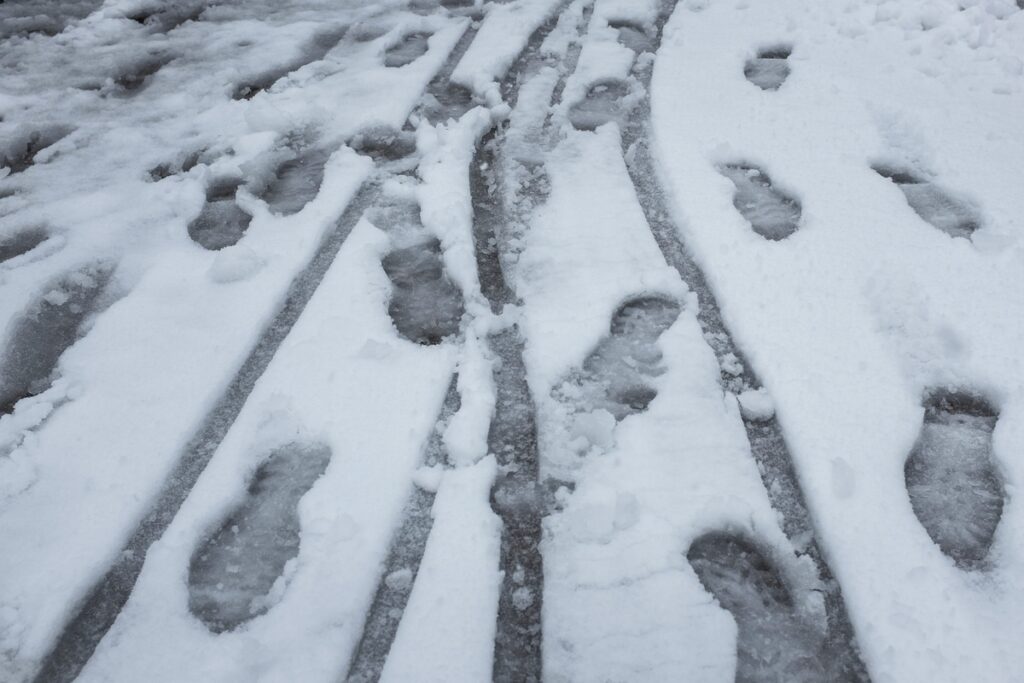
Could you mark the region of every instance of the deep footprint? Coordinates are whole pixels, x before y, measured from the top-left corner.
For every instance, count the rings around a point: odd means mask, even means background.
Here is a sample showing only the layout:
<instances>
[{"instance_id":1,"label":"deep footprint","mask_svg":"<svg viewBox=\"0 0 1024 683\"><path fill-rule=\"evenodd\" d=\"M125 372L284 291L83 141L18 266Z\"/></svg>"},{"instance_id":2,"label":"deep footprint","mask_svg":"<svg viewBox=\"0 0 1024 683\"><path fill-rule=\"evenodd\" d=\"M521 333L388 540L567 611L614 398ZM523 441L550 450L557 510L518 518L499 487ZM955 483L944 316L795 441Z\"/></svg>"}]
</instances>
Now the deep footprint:
<instances>
[{"instance_id":1,"label":"deep footprint","mask_svg":"<svg viewBox=\"0 0 1024 683\"><path fill-rule=\"evenodd\" d=\"M426 53L428 48L429 33L421 32L406 34L398 43L387 49L384 55L384 64L388 67L400 67L409 64Z\"/></svg>"},{"instance_id":2,"label":"deep footprint","mask_svg":"<svg viewBox=\"0 0 1024 683\"><path fill-rule=\"evenodd\" d=\"M47 239L48 235L47 231L41 227L35 227L15 232L7 236L0 236L0 263L4 262L27 253Z\"/></svg>"},{"instance_id":3,"label":"deep footprint","mask_svg":"<svg viewBox=\"0 0 1024 683\"><path fill-rule=\"evenodd\" d=\"M270 70L236 86L232 95L233 99L250 99L259 93L269 89L279 80L291 73L306 65L323 59L342 39L347 31L347 27L336 27L314 36L302 55L297 59L275 69Z\"/></svg>"},{"instance_id":4,"label":"deep footprint","mask_svg":"<svg viewBox=\"0 0 1024 683\"><path fill-rule=\"evenodd\" d=\"M582 413L605 409L618 421L647 409L657 393L648 380L662 374L662 355L657 345L658 339L676 320L681 310L680 305L674 300L658 297L639 297L624 303L613 316L609 333L585 360L581 369L556 390L560 396L578 405Z\"/></svg>"},{"instance_id":5,"label":"deep footprint","mask_svg":"<svg viewBox=\"0 0 1024 683\"><path fill-rule=\"evenodd\" d=\"M714 532L700 537L690 547L687 558L705 589L715 597L721 607L730 612L738 627L736 682L741 683L817 683L836 679L826 673L825 634L808 623L797 613L790 591L774 567L752 543L736 535Z\"/></svg>"},{"instance_id":6,"label":"deep footprint","mask_svg":"<svg viewBox=\"0 0 1024 683\"><path fill-rule=\"evenodd\" d=\"M924 220L936 228L953 237L969 238L980 226L980 220L972 207L964 201L956 198L939 186L914 171L892 166L876 165L873 170L896 184L903 193L910 207Z\"/></svg>"},{"instance_id":7,"label":"deep footprint","mask_svg":"<svg viewBox=\"0 0 1024 683\"><path fill-rule=\"evenodd\" d=\"M65 275L45 292L14 325L11 333L5 343L3 355L0 359L0 414L10 413L18 401L43 391L49 383L61 355L79 338L82 324L96 309L110 275L109 269L97 265Z\"/></svg>"},{"instance_id":8,"label":"deep footprint","mask_svg":"<svg viewBox=\"0 0 1024 683\"><path fill-rule=\"evenodd\" d=\"M962 568L976 568L987 556L1002 514L1005 492L992 458L992 434L999 415L986 401L970 393L942 391L934 394L926 401L924 423L919 437L905 464L906 485L914 512L933 541Z\"/></svg>"},{"instance_id":9,"label":"deep footprint","mask_svg":"<svg viewBox=\"0 0 1024 683\"><path fill-rule=\"evenodd\" d=\"M166 55L155 55L142 60L123 69L113 80L115 87L113 94L124 97L133 95L143 90L153 76L162 68L171 61L171 57Z\"/></svg>"},{"instance_id":10,"label":"deep footprint","mask_svg":"<svg viewBox=\"0 0 1024 683\"><path fill-rule=\"evenodd\" d=\"M646 52L652 51L654 47L654 39L650 34L650 32L639 25L631 22L621 22L611 21L608 26L618 31L618 40L621 44L639 54Z\"/></svg>"},{"instance_id":11,"label":"deep footprint","mask_svg":"<svg viewBox=\"0 0 1024 683\"><path fill-rule=\"evenodd\" d=\"M394 161L407 157L416 151L415 134L410 131L401 131L385 126L377 126L362 131L352 138L350 145L355 151L376 160L385 161Z\"/></svg>"},{"instance_id":12,"label":"deep footprint","mask_svg":"<svg viewBox=\"0 0 1024 683\"><path fill-rule=\"evenodd\" d=\"M293 158L279 165L262 196L273 213L284 215L290 215L298 212L317 196L323 181L325 166L331 155L329 150L317 147L312 147L302 151Z\"/></svg>"},{"instance_id":13,"label":"deep footprint","mask_svg":"<svg viewBox=\"0 0 1024 683\"><path fill-rule=\"evenodd\" d=\"M326 469L331 456L330 449L321 445L302 445L293 443L275 450L257 470L249 486L245 500L194 553L189 568L189 609L213 632L218 633L230 630L268 611L275 601L271 593L289 561L298 555L300 542L299 502Z\"/></svg>"},{"instance_id":14,"label":"deep footprint","mask_svg":"<svg viewBox=\"0 0 1024 683\"><path fill-rule=\"evenodd\" d=\"M788 59L793 49L787 45L759 50L756 57L748 60L745 65L744 74L746 79L763 90L770 91L778 90L788 77L791 71L788 63Z\"/></svg>"},{"instance_id":15,"label":"deep footprint","mask_svg":"<svg viewBox=\"0 0 1024 683\"><path fill-rule=\"evenodd\" d=\"M8 167L11 174L22 172L34 164L37 154L59 141L71 133L73 129L66 126L53 125L33 131L6 145L6 148L0 157L0 168Z\"/></svg>"},{"instance_id":16,"label":"deep footprint","mask_svg":"<svg viewBox=\"0 0 1024 683\"><path fill-rule=\"evenodd\" d=\"M237 179L225 179L213 182L207 191L207 200L201 212L188 226L189 236L198 244L207 250L219 250L235 244L241 239L248 227L252 217L238 206L235 200L235 194L242 181Z\"/></svg>"},{"instance_id":17,"label":"deep footprint","mask_svg":"<svg viewBox=\"0 0 1024 683\"><path fill-rule=\"evenodd\" d=\"M755 232L769 240L782 240L793 234L798 228L802 213L801 205L797 200L775 187L769 175L762 169L754 165L746 164L730 164L720 168L720 172L735 184L735 191L733 203L735 207L750 224Z\"/></svg>"},{"instance_id":18,"label":"deep footprint","mask_svg":"<svg viewBox=\"0 0 1024 683\"><path fill-rule=\"evenodd\" d=\"M165 7L155 6L151 9L140 10L132 14L126 15L127 18L148 28L152 28L157 32L166 33L188 22L197 20L206 8L202 3L182 2Z\"/></svg>"},{"instance_id":19,"label":"deep footprint","mask_svg":"<svg viewBox=\"0 0 1024 683\"><path fill-rule=\"evenodd\" d=\"M382 261L382 267L394 286L388 312L402 337L423 345L435 345L458 333L464 307L462 292L445 274L439 241L434 237L426 241L392 251Z\"/></svg>"},{"instance_id":20,"label":"deep footprint","mask_svg":"<svg viewBox=\"0 0 1024 683\"><path fill-rule=\"evenodd\" d=\"M627 82L620 80L606 80L592 85L585 98L571 107L568 116L571 123L576 129L590 131L610 122L616 122L623 125L627 116L634 107L636 98L631 96L632 90Z\"/></svg>"}]
</instances>

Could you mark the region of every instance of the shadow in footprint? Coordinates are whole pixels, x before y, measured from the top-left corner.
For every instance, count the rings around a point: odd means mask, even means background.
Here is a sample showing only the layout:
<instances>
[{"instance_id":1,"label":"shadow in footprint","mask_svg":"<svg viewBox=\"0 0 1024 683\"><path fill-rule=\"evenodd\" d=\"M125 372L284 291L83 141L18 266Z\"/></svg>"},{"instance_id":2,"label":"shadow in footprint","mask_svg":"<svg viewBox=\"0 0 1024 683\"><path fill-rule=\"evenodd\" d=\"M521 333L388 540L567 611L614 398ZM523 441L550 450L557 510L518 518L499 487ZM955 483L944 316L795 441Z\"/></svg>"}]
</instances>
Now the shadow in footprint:
<instances>
[{"instance_id":1,"label":"shadow in footprint","mask_svg":"<svg viewBox=\"0 0 1024 683\"><path fill-rule=\"evenodd\" d=\"M953 237L969 238L980 226L980 221L974 209L966 202L957 198L939 186L917 173L908 169L885 165L875 165L872 169L880 175L894 182L901 190L911 208L924 220L936 228Z\"/></svg>"},{"instance_id":2,"label":"shadow in footprint","mask_svg":"<svg viewBox=\"0 0 1024 683\"><path fill-rule=\"evenodd\" d=\"M204 150L196 150L176 159L160 164L148 171L149 179L155 182L180 173L186 173L196 166L202 157Z\"/></svg>"},{"instance_id":3,"label":"shadow in footprint","mask_svg":"<svg viewBox=\"0 0 1024 683\"><path fill-rule=\"evenodd\" d=\"M7 143L3 151L0 155L0 168L6 167L10 169L11 174L22 172L34 164L37 154L69 135L74 130L68 126L52 125L23 133Z\"/></svg>"},{"instance_id":4,"label":"shadow in footprint","mask_svg":"<svg viewBox=\"0 0 1024 683\"><path fill-rule=\"evenodd\" d=\"M477 104L473 94L468 88L455 84L448 84L447 86L425 94L419 109L420 113L433 125L446 122L450 119L458 119Z\"/></svg>"},{"instance_id":5,"label":"shadow in footprint","mask_svg":"<svg viewBox=\"0 0 1024 683\"><path fill-rule=\"evenodd\" d=\"M397 43L386 50L384 56L384 64L388 67L399 67L404 66L414 61L426 53L428 48L428 41L431 34L423 32L414 32L406 35Z\"/></svg>"},{"instance_id":6,"label":"shadow in footprint","mask_svg":"<svg viewBox=\"0 0 1024 683\"><path fill-rule=\"evenodd\" d=\"M1005 492L992 458L992 434L999 415L985 400L971 393L940 391L932 394L926 401L924 423L917 441L904 466L906 485L914 512L933 541L963 569L978 567L987 556L1002 514Z\"/></svg>"},{"instance_id":7,"label":"shadow in footprint","mask_svg":"<svg viewBox=\"0 0 1024 683\"><path fill-rule=\"evenodd\" d=\"M208 187L206 202L201 212L188 226L189 236L198 244L207 250L219 250L237 243L245 233L251 221L251 215L243 211L236 203L235 195L242 180L232 178L215 181Z\"/></svg>"},{"instance_id":8,"label":"shadow in footprint","mask_svg":"<svg viewBox=\"0 0 1024 683\"><path fill-rule=\"evenodd\" d=\"M720 172L735 185L733 205L751 225L753 230L764 238L777 241L787 238L798 229L802 213L801 205L797 200L775 187L769 175L762 169L754 165L746 164L731 164L720 167Z\"/></svg>"},{"instance_id":9,"label":"shadow in footprint","mask_svg":"<svg viewBox=\"0 0 1024 683\"><path fill-rule=\"evenodd\" d=\"M702 585L734 619L738 628L736 682L741 683L818 683L838 679L826 670L825 634L798 613L789 589L776 569L754 544L737 535L713 531L697 539L690 547L687 558Z\"/></svg>"},{"instance_id":10,"label":"shadow in footprint","mask_svg":"<svg viewBox=\"0 0 1024 683\"><path fill-rule=\"evenodd\" d=\"M38 226L14 232L7 236L0 236L0 263L4 262L27 253L47 239L49 233L43 228Z\"/></svg>"},{"instance_id":11,"label":"shadow in footprint","mask_svg":"<svg viewBox=\"0 0 1024 683\"><path fill-rule=\"evenodd\" d=\"M151 8L139 10L125 17L155 31L161 33L166 33L188 22L197 20L206 8L204 4L185 1L155 6Z\"/></svg>"},{"instance_id":12,"label":"shadow in footprint","mask_svg":"<svg viewBox=\"0 0 1024 683\"><path fill-rule=\"evenodd\" d=\"M389 307L389 314L400 334L410 341L424 345L435 345L458 333L464 307L462 292L445 274L439 240L432 238L392 252L382 259L382 267L394 286Z\"/></svg>"},{"instance_id":13,"label":"shadow in footprint","mask_svg":"<svg viewBox=\"0 0 1024 683\"><path fill-rule=\"evenodd\" d=\"M97 310L110 275L110 269L102 266L92 266L65 275L36 300L13 326L0 359L0 414L10 413L18 401L41 392L48 386L62 354L79 339L82 326L86 319Z\"/></svg>"},{"instance_id":14,"label":"shadow in footprint","mask_svg":"<svg viewBox=\"0 0 1024 683\"><path fill-rule=\"evenodd\" d=\"M276 449L260 466L249 485L245 500L226 519L216 533L206 539L194 553L190 563L188 582L190 611L213 632L218 633L230 630L268 611L279 596L275 585L284 574L287 563L298 555L301 537L298 510L299 501L326 470L331 456L330 448L322 445L305 445L294 443Z\"/></svg>"},{"instance_id":15,"label":"shadow in footprint","mask_svg":"<svg viewBox=\"0 0 1024 683\"><path fill-rule=\"evenodd\" d=\"M748 81L762 89L768 91L778 90L788 77L791 71L788 63L788 59L792 51L791 46L778 46L759 50L756 57L750 59L745 63L744 74Z\"/></svg>"},{"instance_id":16,"label":"shadow in footprint","mask_svg":"<svg viewBox=\"0 0 1024 683\"><path fill-rule=\"evenodd\" d=\"M136 63L126 66L113 79L115 89L110 93L115 96L126 97L139 94L149 82L151 77L172 60L172 56L164 55L151 56Z\"/></svg>"},{"instance_id":17,"label":"shadow in footprint","mask_svg":"<svg viewBox=\"0 0 1024 683\"><path fill-rule=\"evenodd\" d=\"M632 22L624 21L610 21L608 26L618 31L618 40L621 44L639 54L652 51L654 48L654 39L650 32L640 25Z\"/></svg>"},{"instance_id":18,"label":"shadow in footprint","mask_svg":"<svg viewBox=\"0 0 1024 683\"><path fill-rule=\"evenodd\" d=\"M280 79L306 65L323 59L342 39L347 31L347 27L335 27L314 36L299 58L274 69L266 71L236 86L232 95L234 100L250 99L259 93L269 89Z\"/></svg>"},{"instance_id":19,"label":"shadow in footprint","mask_svg":"<svg viewBox=\"0 0 1024 683\"><path fill-rule=\"evenodd\" d=\"M657 345L658 339L675 322L681 311L681 305L674 300L662 297L646 296L632 299L623 304L613 315L609 333L597 346L584 361L581 369L573 373L568 380L556 389L559 396L576 404L581 412L605 410L618 421L647 409L657 393L648 380L663 373L662 354Z\"/></svg>"},{"instance_id":20,"label":"shadow in footprint","mask_svg":"<svg viewBox=\"0 0 1024 683\"><path fill-rule=\"evenodd\" d=\"M578 130L592 131L609 122L616 122L622 127L628 115L638 102L628 82L616 79L611 79L595 83L589 90L585 98L571 106L568 115L569 121Z\"/></svg>"},{"instance_id":21,"label":"shadow in footprint","mask_svg":"<svg viewBox=\"0 0 1024 683\"><path fill-rule=\"evenodd\" d=\"M310 147L301 151L293 158L286 161L277 167L274 176L261 196L272 212L282 215L290 215L298 212L317 196L323 181L325 166L331 155L329 150L319 147Z\"/></svg>"},{"instance_id":22,"label":"shadow in footprint","mask_svg":"<svg viewBox=\"0 0 1024 683\"><path fill-rule=\"evenodd\" d=\"M416 145L415 134L410 131L400 131L390 127L382 126L376 126L362 131L353 137L350 143L352 149L358 153L379 161L395 161L406 157L416 152Z\"/></svg>"}]
</instances>

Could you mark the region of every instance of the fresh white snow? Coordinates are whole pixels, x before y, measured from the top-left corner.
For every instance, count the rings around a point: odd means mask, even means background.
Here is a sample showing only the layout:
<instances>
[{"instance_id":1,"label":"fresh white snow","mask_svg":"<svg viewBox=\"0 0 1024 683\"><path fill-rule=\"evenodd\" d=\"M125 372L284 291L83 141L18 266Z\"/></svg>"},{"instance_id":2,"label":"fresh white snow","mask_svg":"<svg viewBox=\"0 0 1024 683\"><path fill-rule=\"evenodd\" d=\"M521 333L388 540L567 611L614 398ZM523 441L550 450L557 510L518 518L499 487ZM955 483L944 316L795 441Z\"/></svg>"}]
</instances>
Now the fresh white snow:
<instances>
[{"instance_id":1,"label":"fresh white snow","mask_svg":"<svg viewBox=\"0 0 1024 683\"><path fill-rule=\"evenodd\" d=\"M50 0L0 3L0 683L33 681L88 595L115 562L163 490L178 494L112 624L76 663L84 681L339 681L349 677L379 585L408 598L386 621L397 627L375 681L490 681L503 604L541 614L537 665L546 681L835 681L830 646L861 660L868 681L1016 681L1024 667L1024 506L1024 194L1020 193L1024 100L1024 10L1016 0L750 0L266 1ZM512 508L496 488L519 470L487 446L508 380L494 335L519 338L537 434L539 483L514 502L542 527L539 581L506 563ZM759 463L753 431L779 425L813 528L787 537L789 506ZM414 494L426 496L430 527L418 564L385 567ZM638 148L621 148L637 134L649 140L657 177L637 180ZM687 282L670 250L680 242L708 283ZM706 314L715 305L737 349L725 354ZM193 480L167 481L184 459L203 455ZM670 215L651 218L650 187L653 182ZM486 293L500 284L513 293L502 311ZM483 268L488 246L497 248L500 275ZM497 220L491 245L479 244L483 220ZM853 640L826 643L848 617Z\"/></svg>"}]
</instances>

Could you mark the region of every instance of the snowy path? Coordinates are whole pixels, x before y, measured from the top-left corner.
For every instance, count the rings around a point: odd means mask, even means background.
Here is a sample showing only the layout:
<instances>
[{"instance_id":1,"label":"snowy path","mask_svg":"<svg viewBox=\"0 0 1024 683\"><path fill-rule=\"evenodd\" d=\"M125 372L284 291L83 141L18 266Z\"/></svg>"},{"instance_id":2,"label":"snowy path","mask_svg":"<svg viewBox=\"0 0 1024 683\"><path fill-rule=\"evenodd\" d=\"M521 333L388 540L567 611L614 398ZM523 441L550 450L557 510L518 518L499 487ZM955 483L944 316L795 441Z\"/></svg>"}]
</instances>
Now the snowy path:
<instances>
[{"instance_id":1,"label":"snowy path","mask_svg":"<svg viewBox=\"0 0 1024 683\"><path fill-rule=\"evenodd\" d=\"M1024 153L1024 7L1015 0L850 3L789 0L754 6L744 0L518 0L252 1L59 0L0 4L0 576L0 682L101 681L1013 681L1023 667L1024 515L1016 497L1024 448L1024 200L1015 185Z\"/></svg>"}]
</instances>

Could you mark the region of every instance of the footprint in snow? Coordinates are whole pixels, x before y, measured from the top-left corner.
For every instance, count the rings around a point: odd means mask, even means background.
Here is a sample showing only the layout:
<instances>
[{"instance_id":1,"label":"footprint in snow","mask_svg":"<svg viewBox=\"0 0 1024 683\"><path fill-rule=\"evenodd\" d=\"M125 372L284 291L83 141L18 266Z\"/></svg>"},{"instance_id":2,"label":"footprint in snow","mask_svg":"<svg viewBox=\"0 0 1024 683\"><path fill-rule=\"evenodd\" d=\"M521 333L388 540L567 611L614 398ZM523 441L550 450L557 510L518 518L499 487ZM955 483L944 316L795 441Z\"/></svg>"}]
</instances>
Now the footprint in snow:
<instances>
[{"instance_id":1,"label":"footprint in snow","mask_svg":"<svg viewBox=\"0 0 1024 683\"><path fill-rule=\"evenodd\" d=\"M296 152L293 156L277 166L263 191L258 193L273 213L281 215L291 215L298 212L317 196L323 181L325 166L331 155L330 150L320 147L308 147Z\"/></svg>"},{"instance_id":2,"label":"footprint in snow","mask_svg":"<svg viewBox=\"0 0 1024 683\"><path fill-rule=\"evenodd\" d=\"M720 172L734 184L735 190L733 203L735 207L751 225L754 231L766 239L775 241L787 238L798 229L802 213L801 205L796 199L784 193L775 186L767 172L755 165L739 163L726 165L720 168Z\"/></svg>"},{"instance_id":3,"label":"footprint in snow","mask_svg":"<svg viewBox=\"0 0 1024 683\"><path fill-rule=\"evenodd\" d=\"M741 536L722 532L712 532L697 539L690 547L686 557L702 585L733 618L738 626L736 683L821 683L840 679L827 673L825 634L796 608L790 589L777 570L755 545Z\"/></svg>"},{"instance_id":4,"label":"footprint in snow","mask_svg":"<svg viewBox=\"0 0 1024 683\"><path fill-rule=\"evenodd\" d=\"M585 359L581 368L573 372L568 379L555 389L556 396L578 406L578 412L590 413L596 410L605 410L619 421L632 414L644 412L658 393L650 384L650 380L665 371L661 365L662 354L657 345L658 339L674 323L681 311L679 303L671 299L653 296L633 298L623 304L612 317L609 333Z\"/></svg>"},{"instance_id":5,"label":"footprint in snow","mask_svg":"<svg viewBox=\"0 0 1024 683\"><path fill-rule=\"evenodd\" d=\"M626 123L626 119L639 100L628 82L617 79L608 79L594 84L587 93L585 98L571 106L568 115L570 123L578 130L592 131L609 122L616 122L622 127Z\"/></svg>"},{"instance_id":6,"label":"footprint in snow","mask_svg":"<svg viewBox=\"0 0 1024 683\"><path fill-rule=\"evenodd\" d=\"M953 237L969 238L980 226L980 220L974 210L966 201L959 199L922 175L906 169L887 165L875 165L872 170L895 183L903 193L910 207L924 220L936 228Z\"/></svg>"},{"instance_id":7,"label":"footprint in snow","mask_svg":"<svg viewBox=\"0 0 1024 683\"><path fill-rule=\"evenodd\" d=\"M639 54L651 51L654 47L654 39L649 30L639 24L627 21L610 21L608 26L618 31L618 40L621 44Z\"/></svg>"},{"instance_id":8,"label":"footprint in snow","mask_svg":"<svg viewBox=\"0 0 1024 683\"><path fill-rule=\"evenodd\" d=\"M271 591L284 572L286 564L298 555L300 543L299 501L326 470L331 454L330 449L321 445L293 444L276 449L258 468L250 483L244 500L224 521L219 528L196 549L190 561L188 581L190 611L214 633L228 631L268 611L275 601Z\"/></svg>"},{"instance_id":9,"label":"footprint in snow","mask_svg":"<svg viewBox=\"0 0 1024 683\"><path fill-rule=\"evenodd\" d=\"M251 99L259 93L269 89L279 80L293 72L311 63L322 60L334 47L340 43L347 31L348 26L332 27L315 35L310 42L304 49L302 55L297 59L257 75L242 83L236 85L232 97L237 100L246 99Z\"/></svg>"},{"instance_id":10,"label":"footprint in snow","mask_svg":"<svg viewBox=\"0 0 1024 683\"><path fill-rule=\"evenodd\" d=\"M6 236L0 235L0 263L7 261L27 253L38 246L48 238L48 232L42 227L37 226L16 231Z\"/></svg>"},{"instance_id":11,"label":"footprint in snow","mask_svg":"<svg viewBox=\"0 0 1024 683\"><path fill-rule=\"evenodd\" d=\"M69 135L74 130L68 126L56 125L49 125L17 135L12 139L5 143L0 154L0 168L8 167L11 174L23 172L36 162L36 156L41 152Z\"/></svg>"},{"instance_id":12,"label":"footprint in snow","mask_svg":"<svg viewBox=\"0 0 1024 683\"><path fill-rule=\"evenodd\" d=\"M206 201L200 213L188 226L188 235L198 244L207 250L216 251L236 244L246 232L252 219L251 215L242 210L235 201L236 193L242 182L239 178L225 178L214 181L207 189Z\"/></svg>"},{"instance_id":13,"label":"footprint in snow","mask_svg":"<svg viewBox=\"0 0 1024 683\"><path fill-rule=\"evenodd\" d=\"M91 266L65 275L43 293L14 324L0 357L0 415L10 413L20 399L40 393L49 383L62 354L80 338L82 327L87 318L98 310L111 273L109 268L102 266Z\"/></svg>"},{"instance_id":14,"label":"footprint in snow","mask_svg":"<svg viewBox=\"0 0 1024 683\"><path fill-rule=\"evenodd\" d=\"M1002 515L1005 492L992 457L992 436L998 417L997 411L983 399L971 393L941 391L933 393L926 401L924 424L904 468L907 489L914 512L933 541L963 569L976 568L986 558Z\"/></svg>"},{"instance_id":15,"label":"footprint in snow","mask_svg":"<svg viewBox=\"0 0 1024 683\"><path fill-rule=\"evenodd\" d=\"M440 243L435 237L393 250L382 261L382 267L394 286L388 311L396 328L403 337L415 343L425 345L435 345L458 333L464 307L462 292L445 274Z\"/></svg>"},{"instance_id":16,"label":"footprint in snow","mask_svg":"<svg viewBox=\"0 0 1024 683\"><path fill-rule=\"evenodd\" d=\"M789 76L791 71L788 63L788 59L792 51L791 46L777 46L759 50L756 56L747 61L744 68L744 74L746 79L763 90L770 91L778 90Z\"/></svg>"},{"instance_id":17,"label":"footprint in snow","mask_svg":"<svg viewBox=\"0 0 1024 683\"><path fill-rule=\"evenodd\" d=\"M384 64L388 67L399 67L404 66L414 61L426 53L428 48L428 40L431 34L423 32L415 32L406 35L398 42L387 49L384 55Z\"/></svg>"}]
</instances>

